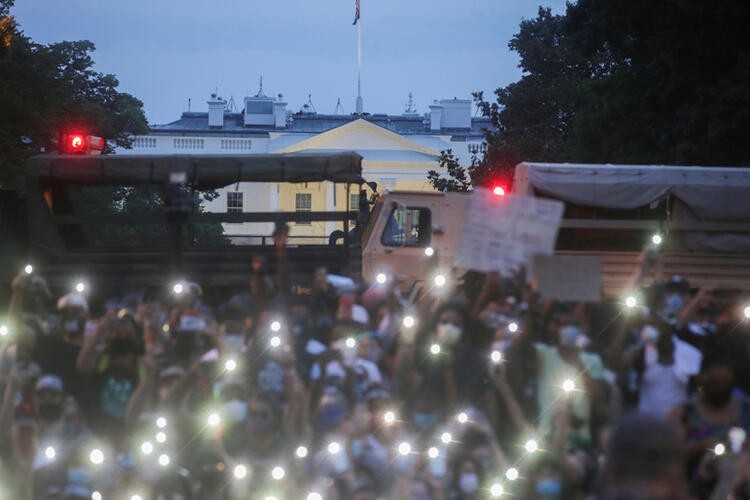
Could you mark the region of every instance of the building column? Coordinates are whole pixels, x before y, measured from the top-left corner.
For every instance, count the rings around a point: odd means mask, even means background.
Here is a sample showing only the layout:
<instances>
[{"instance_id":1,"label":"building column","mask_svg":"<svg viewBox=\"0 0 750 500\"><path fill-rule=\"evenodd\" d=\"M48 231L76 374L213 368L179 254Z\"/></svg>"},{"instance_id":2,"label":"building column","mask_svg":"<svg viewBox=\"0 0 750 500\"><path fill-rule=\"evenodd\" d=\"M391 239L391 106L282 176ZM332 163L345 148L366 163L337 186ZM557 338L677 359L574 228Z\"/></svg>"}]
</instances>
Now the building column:
<instances>
[{"instance_id":1,"label":"building column","mask_svg":"<svg viewBox=\"0 0 750 500\"><path fill-rule=\"evenodd\" d=\"M335 184L329 181L324 181L326 197L325 211L334 211L337 209L335 201L335 196L334 194ZM325 221L325 238L327 243L328 236L335 230L337 225L335 221Z\"/></svg>"}]
</instances>

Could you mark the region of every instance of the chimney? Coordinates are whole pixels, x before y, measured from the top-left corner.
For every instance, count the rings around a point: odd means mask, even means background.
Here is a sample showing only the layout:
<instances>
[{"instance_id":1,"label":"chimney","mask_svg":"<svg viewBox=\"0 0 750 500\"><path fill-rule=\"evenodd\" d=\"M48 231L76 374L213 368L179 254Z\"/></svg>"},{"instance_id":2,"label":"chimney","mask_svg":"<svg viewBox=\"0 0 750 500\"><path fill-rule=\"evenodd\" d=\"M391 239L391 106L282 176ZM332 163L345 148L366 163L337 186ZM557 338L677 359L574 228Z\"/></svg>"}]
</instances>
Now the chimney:
<instances>
[{"instance_id":1,"label":"chimney","mask_svg":"<svg viewBox=\"0 0 750 500\"><path fill-rule=\"evenodd\" d=\"M430 112L430 130L435 131L441 130L443 108L442 104L439 104L436 100L429 106Z\"/></svg>"},{"instance_id":2,"label":"chimney","mask_svg":"<svg viewBox=\"0 0 750 500\"><path fill-rule=\"evenodd\" d=\"M286 109L287 103L283 99L283 95L278 93L277 99L278 100L274 102L273 109L275 121L275 128L286 128Z\"/></svg>"},{"instance_id":3,"label":"chimney","mask_svg":"<svg viewBox=\"0 0 750 500\"><path fill-rule=\"evenodd\" d=\"M220 97L213 93L207 102L209 110L208 111L208 126L213 127L220 128L224 126L224 113L226 102Z\"/></svg>"},{"instance_id":4,"label":"chimney","mask_svg":"<svg viewBox=\"0 0 750 500\"><path fill-rule=\"evenodd\" d=\"M454 98L452 99L444 99L439 102L442 106L441 126L445 129L471 129L471 100L467 99L460 99Z\"/></svg>"}]
</instances>

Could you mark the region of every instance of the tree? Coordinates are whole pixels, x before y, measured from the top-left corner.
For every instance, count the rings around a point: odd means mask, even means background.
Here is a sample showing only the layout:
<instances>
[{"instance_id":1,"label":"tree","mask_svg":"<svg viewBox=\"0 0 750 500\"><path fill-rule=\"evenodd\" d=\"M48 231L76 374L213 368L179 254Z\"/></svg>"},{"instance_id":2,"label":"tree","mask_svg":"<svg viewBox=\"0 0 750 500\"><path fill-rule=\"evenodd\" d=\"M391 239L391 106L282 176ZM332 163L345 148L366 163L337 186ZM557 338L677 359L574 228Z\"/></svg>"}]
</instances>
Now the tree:
<instances>
[{"instance_id":1,"label":"tree","mask_svg":"<svg viewBox=\"0 0 750 500\"><path fill-rule=\"evenodd\" d=\"M13 0L0 0L0 75L0 100L4 108L0 116L0 185L10 186L21 171L27 158L42 151L55 150L59 132L67 127L74 126L108 139L109 143L105 153L111 152L109 145L130 147L133 135L147 133L148 127L141 101L129 94L117 91L119 83L114 75L96 72L91 54L96 49L90 41L61 42L45 45L35 43L21 32L10 13Z\"/></svg>"}]
</instances>

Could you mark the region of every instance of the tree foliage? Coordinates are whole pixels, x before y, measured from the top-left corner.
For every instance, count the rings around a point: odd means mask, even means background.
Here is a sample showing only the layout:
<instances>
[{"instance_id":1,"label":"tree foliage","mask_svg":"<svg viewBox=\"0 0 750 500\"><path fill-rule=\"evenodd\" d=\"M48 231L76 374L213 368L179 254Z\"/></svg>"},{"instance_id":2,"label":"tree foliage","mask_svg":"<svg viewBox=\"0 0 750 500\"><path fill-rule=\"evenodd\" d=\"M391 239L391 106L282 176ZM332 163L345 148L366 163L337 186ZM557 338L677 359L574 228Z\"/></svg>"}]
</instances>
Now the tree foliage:
<instances>
[{"instance_id":1,"label":"tree foliage","mask_svg":"<svg viewBox=\"0 0 750 500\"><path fill-rule=\"evenodd\" d=\"M116 76L95 71L91 53L96 49L90 41L66 41L47 45L35 43L23 34L10 14L11 0L0 0L0 101L4 109L0 116L0 185L8 185L21 170L26 159L31 155L47 150L55 150L59 132L72 126L104 138L114 145L130 148L132 135L146 133L148 128L141 102L132 95L117 91L119 83Z\"/></svg>"}]
</instances>

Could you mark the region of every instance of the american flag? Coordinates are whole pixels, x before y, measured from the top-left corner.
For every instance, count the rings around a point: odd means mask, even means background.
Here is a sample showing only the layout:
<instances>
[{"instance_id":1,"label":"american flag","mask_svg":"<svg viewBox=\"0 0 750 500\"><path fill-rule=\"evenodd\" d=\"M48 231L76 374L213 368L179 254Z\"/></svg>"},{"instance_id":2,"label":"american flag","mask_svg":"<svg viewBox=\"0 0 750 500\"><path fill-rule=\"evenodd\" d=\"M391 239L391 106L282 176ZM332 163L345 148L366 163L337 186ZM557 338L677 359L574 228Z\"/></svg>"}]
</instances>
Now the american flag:
<instances>
[{"instance_id":1,"label":"american flag","mask_svg":"<svg viewBox=\"0 0 750 500\"><path fill-rule=\"evenodd\" d=\"M355 26L360 18L360 0L355 0L355 16L353 24Z\"/></svg>"}]
</instances>

